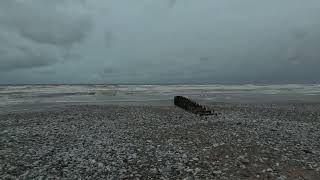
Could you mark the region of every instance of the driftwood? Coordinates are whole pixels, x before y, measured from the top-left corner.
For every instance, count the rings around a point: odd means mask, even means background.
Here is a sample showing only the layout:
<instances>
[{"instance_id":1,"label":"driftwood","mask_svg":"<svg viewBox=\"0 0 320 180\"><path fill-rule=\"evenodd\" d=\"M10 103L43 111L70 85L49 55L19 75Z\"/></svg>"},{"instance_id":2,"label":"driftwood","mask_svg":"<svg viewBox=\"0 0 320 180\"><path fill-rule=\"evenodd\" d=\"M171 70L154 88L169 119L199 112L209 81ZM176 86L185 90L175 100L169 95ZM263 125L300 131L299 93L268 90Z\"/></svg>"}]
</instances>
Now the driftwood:
<instances>
[{"instance_id":1,"label":"driftwood","mask_svg":"<svg viewBox=\"0 0 320 180\"><path fill-rule=\"evenodd\" d=\"M201 116L213 115L217 115L218 114L213 111L215 110L209 110L204 106L197 103L185 97L181 96L175 96L174 99L174 104L179 107L189 112L200 115Z\"/></svg>"}]
</instances>

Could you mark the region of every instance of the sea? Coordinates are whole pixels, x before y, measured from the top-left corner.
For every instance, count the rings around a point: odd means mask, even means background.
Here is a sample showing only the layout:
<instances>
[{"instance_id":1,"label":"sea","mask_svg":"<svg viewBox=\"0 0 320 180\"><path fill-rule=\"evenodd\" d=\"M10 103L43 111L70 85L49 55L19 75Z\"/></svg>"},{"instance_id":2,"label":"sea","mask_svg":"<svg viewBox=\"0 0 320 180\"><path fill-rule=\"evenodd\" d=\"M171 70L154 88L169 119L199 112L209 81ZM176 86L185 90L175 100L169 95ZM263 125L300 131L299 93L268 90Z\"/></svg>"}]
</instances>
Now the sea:
<instances>
[{"instance_id":1,"label":"sea","mask_svg":"<svg viewBox=\"0 0 320 180\"><path fill-rule=\"evenodd\" d=\"M44 107L51 107L63 104L104 104L127 105L172 105L174 96L179 95L185 96L197 101L208 104L221 103L316 103L320 102L320 84L230 84L231 85L221 84L191 85L108 85L98 84L96 85L0 85L0 111L4 112L9 110L26 111L33 109Z\"/></svg>"}]
</instances>

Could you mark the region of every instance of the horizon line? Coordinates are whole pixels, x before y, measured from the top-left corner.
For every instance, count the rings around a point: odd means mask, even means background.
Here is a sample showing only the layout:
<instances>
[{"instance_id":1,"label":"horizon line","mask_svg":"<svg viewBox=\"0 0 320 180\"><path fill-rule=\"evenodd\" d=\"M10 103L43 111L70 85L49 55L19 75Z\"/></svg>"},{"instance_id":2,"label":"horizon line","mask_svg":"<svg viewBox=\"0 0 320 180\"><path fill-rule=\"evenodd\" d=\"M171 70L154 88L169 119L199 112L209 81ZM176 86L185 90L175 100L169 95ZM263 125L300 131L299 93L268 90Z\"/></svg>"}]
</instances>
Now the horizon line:
<instances>
[{"instance_id":1,"label":"horizon line","mask_svg":"<svg viewBox=\"0 0 320 180\"><path fill-rule=\"evenodd\" d=\"M0 83L0 86L15 86L34 85L50 85L54 86L65 85L75 85L73 86L80 85L125 85L251 85L280 85L299 84L310 84L308 85L316 84L320 84L320 82L294 82L296 83L290 82L276 82L272 83L268 82L264 83L260 82L254 83L256 82L238 83L223 83L219 82L221 83L15 83L5 84Z\"/></svg>"}]
</instances>

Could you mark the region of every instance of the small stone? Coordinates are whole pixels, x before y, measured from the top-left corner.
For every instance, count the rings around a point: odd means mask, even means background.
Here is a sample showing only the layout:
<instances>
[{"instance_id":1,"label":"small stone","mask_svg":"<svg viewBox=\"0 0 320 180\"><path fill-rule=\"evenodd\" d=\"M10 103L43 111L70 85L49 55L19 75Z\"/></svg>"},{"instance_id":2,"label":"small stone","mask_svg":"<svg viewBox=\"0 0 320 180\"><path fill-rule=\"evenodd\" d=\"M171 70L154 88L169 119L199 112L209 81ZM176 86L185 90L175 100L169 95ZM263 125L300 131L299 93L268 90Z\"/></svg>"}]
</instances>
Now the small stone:
<instances>
[{"instance_id":1,"label":"small stone","mask_svg":"<svg viewBox=\"0 0 320 180\"><path fill-rule=\"evenodd\" d=\"M252 165L253 167L257 167L260 166L256 163L253 163Z\"/></svg>"},{"instance_id":2,"label":"small stone","mask_svg":"<svg viewBox=\"0 0 320 180\"><path fill-rule=\"evenodd\" d=\"M200 168L195 168L195 173L198 173L202 170Z\"/></svg>"},{"instance_id":3,"label":"small stone","mask_svg":"<svg viewBox=\"0 0 320 180\"><path fill-rule=\"evenodd\" d=\"M157 169L155 168L151 168L150 171L152 174L156 174L157 173Z\"/></svg>"},{"instance_id":4,"label":"small stone","mask_svg":"<svg viewBox=\"0 0 320 180\"><path fill-rule=\"evenodd\" d=\"M45 176L38 176L37 179L41 180L45 179Z\"/></svg>"},{"instance_id":5,"label":"small stone","mask_svg":"<svg viewBox=\"0 0 320 180\"><path fill-rule=\"evenodd\" d=\"M125 169L120 169L120 173L123 174L127 172L127 170Z\"/></svg>"},{"instance_id":6,"label":"small stone","mask_svg":"<svg viewBox=\"0 0 320 180\"><path fill-rule=\"evenodd\" d=\"M213 148L214 146L215 148L219 146L219 145L220 144L217 143L213 144Z\"/></svg>"},{"instance_id":7,"label":"small stone","mask_svg":"<svg viewBox=\"0 0 320 180\"><path fill-rule=\"evenodd\" d=\"M180 171L184 169L184 165L182 163L178 163L177 170L181 170Z\"/></svg>"},{"instance_id":8,"label":"small stone","mask_svg":"<svg viewBox=\"0 0 320 180\"><path fill-rule=\"evenodd\" d=\"M187 159L188 158L186 154L183 154L182 157L183 159Z\"/></svg>"},{"instance_id":9,"label":"small stone","mask_svg":"<svg viewBox=\"0 0 320 180\"><path fill-rule=\"evenodd\" d=\"M122 174L118 177L121 179L129 179L129 177L127 175L123 174Z\"/></svg>"},{"instance_id":10,"label":"small stone","mask_svg":"<svg viewBox=\"0 0 320 180\"><path fill-rule=\"evenodd\" d=\"M307 170L314 170L314 167L310 164L307 165Z\"/></svg>"},{"instance_id":11,"label":"small stone","mask_svg":"<svg viewBox=\"0 0 320 180\"><path fill-rule=\"evenodd\" d=\"M240 164L240 168L245 169L246 169L246 166L242 164L241 166Z\"/></svg>"},{"instance_id":12,"label":"small stone","mask_svg":"<svg viewBox=\"0 0 320 180\"><path fill-rule=\"evenodd\" d=\"M219 170L211 172L215 175L219 175L223 172Z\"/></svg>"},{"instance_id":13,"label":"small stone","mask_svg":"<svg viewBox=\"0 0 320 180\"><path fill-rule=\"evenodd\" d=\"M28 169L27 171L23 173L20 177L24 177L24 180L25 178L29 173L30 171ZM1 170L1 169L0 168L0 170Z\"/></svg>"},{"instance_id":14,"label":"small stone","mask_svg":"<svg viewBox=\"0 0 320 180\"><path fill-rule=\"evenodd\" d=\"M193 172L193 169L187 168L189 169L185 169L185 171L189 173Z\"/></svg>"},{"instance_id":15,"label":"small stone","mask_svg":"<svg viewBox=\"0 0 320 180\"><path fill-rule=\"evenodd\" d=\"M198 158L193 158L194 161L198 161L200 159Z\"/></svg>"},{"instance_id":16,"label":"small stone","mask_svg":"<svg viewBox=\"0 0 320 180\"><path fill-rule=\"evenodd\" d=\"M5 130L1 132L1 134L5 134L9 132L8 130Z\"/></svg>"},{"instance_id":17,"label":"small stone","mask_svg":"<svg viewBox=\"0 0 320 180\"><path fill-rule=\"evenodd\" d=\"M172 170L170 166L168 166L164 168L163 171L166 172L171 172L171 170Z\"/></svg>"},{"instance_id":18,"label":"small stone","mask_svg":"<svg viewBox=\"0 0 320 180\"><path fill-rule=\"evenodd\" d=\"M241 159L241 163L245 164L249 164L250 161L247 159Z\"/></svg>"},{"instance_id":19,"label":"small stone","mask_svg":"<svg viewBox=\"0 0 320 180\"><path fill-rule=\"evenodd\" d=\"M106 165L106 170L109 171L111 171L111 166L109 164L107 167Z\"/></svg>"},{"instance_id":20,"label":"small stone","mask_svg":"<svg viewBox=\"0 0 320 180\"><path fill-rule=\"evenodd\" d=\"M267 172L271 172L274 171L270 168L267 168L266 170Z\"/></svg>"},{"instance_id":21,"label":"small stone","mask_svg":"<svg viewBox=\"0 0 320 180\"><path fill-rule=\"evenodd\" d=\"M137 154L135 152L133 155L132 153L132 158L135 159L137 158Z\"/></svg>"},{"instance_id":22,"label":"small stone","mask_svg":"<svg viewBox=\"0 0 320 180\"><path fill-rule=\"evenodd\" d=\"M189 176L184 178L182 179L184 180L193 180L193 178Z\"/></svg>"},{"instance_id":23,"label":"small stone","mask_svg":"<svg viewBox=\"0 0 320 180\"><path fill-rule=\"evenodd\" d=\"M105 167L104 166L104 164L100 162L99 164L98 162L98 167L101 168Z\"/></svg>"},{"instance_id":24,"label":"small stone","mask_svg":"<svg viewBox=\"0 0 320 180\"><path fill-rule=\"evenodd\" d=\"M313 152L311 150L305 149L302 151L309 154L313 154Z\"/></svg>"},{"instance_id":25,"label":"small stone","mask_svg":"<svg viewBox=\"0 0 320 180\"><path fill-rule=\"evenodd\" d=\"M280 176L275 179L277 180L286 180L288 178L286 176L280 175Z\"/></svg>"},{"instance_id":26,"label":"small stone","mask_svg":"<svg viewBox=\"0 0 320 180\"><path fill-rule=\"evenodd\" d=\"M40 161L38 160L34 162L33 165L36 166L40 164Z\"/></svg>"}]
</instances>

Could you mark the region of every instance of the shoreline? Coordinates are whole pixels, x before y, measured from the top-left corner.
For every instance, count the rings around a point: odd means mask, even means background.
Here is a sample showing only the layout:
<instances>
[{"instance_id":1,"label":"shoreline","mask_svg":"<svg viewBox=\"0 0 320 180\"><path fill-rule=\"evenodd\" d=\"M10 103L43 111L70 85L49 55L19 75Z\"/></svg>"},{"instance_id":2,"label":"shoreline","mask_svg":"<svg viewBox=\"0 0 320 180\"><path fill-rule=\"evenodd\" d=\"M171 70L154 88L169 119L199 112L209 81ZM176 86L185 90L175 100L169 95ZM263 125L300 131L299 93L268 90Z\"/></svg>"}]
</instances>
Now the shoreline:
<instances>
[{"instance_id":1,"label":"shoreline","mask_svg":"<svg viewBox=\"0 0 320 180\"><path fill-rule=\"evenodd\" d=\"M71 102L73 101L67 102L50 102L28 103L22 103L3 105L0 106L0 114L17 113L29 112L48 111L56 110L66 108L69 106L97 105L102 106L125 106L132 107L130 106L137 107L135 106L147 107L151 106L158 107L164 107L166 106L171 107L175 107L173 100L169 99L170 100L154 100L152 101L148 100L134 101L120 100L122 101L115 100L100 102ZM222 102L218 102L202 100L196 100L196 102L214 109L216 105L217 106L223 106L227 105L234 106L320 106L320 102L314 101L316 102L305 101L307 102L301 101L292 101L264 102Z\"/></svg>"}]
</instances>

